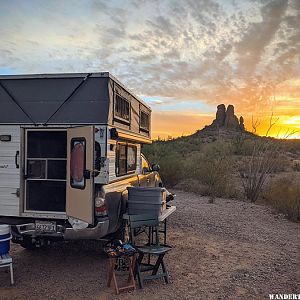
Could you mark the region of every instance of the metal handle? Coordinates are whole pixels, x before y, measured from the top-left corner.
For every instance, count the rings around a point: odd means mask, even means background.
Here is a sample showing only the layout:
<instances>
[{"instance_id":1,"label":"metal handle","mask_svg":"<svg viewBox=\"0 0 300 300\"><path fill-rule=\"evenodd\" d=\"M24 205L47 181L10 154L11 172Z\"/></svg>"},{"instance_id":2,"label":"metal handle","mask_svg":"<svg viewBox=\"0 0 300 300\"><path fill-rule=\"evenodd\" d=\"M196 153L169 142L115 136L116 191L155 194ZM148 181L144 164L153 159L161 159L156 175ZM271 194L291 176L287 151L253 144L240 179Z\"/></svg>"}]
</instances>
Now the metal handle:
<instances>
[{"instance_id":1,"label":"metal handle","mask_svg":"<svg viewBox=\"0 0 300 300\"><path fill-rule=\"evenodd\" d=\"M20 152L18 151L16 151L15 158L15 164L17 169L19 169L18 158Z\"/></svg>"}]
</instances>

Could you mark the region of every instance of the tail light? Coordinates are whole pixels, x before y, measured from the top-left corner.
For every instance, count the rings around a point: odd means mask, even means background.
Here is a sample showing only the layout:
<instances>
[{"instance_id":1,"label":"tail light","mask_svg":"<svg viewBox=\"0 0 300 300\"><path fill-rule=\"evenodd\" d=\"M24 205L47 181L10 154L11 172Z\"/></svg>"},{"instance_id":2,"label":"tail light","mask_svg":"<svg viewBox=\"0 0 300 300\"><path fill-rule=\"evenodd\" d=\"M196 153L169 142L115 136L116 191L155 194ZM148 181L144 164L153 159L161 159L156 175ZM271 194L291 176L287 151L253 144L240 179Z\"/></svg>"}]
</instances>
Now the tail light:
<instances>
[{"instance_id":1,"label":"tail light","mask_svg":"<svg viewBox=\"0 0 300 300\"><path fill-rule=\"evenodd\" d=\"M95 199L95 212L96 216L107 216L107 209L104 197L104 195L98 194L96 198Z\"/></svg>"}]
</instances>

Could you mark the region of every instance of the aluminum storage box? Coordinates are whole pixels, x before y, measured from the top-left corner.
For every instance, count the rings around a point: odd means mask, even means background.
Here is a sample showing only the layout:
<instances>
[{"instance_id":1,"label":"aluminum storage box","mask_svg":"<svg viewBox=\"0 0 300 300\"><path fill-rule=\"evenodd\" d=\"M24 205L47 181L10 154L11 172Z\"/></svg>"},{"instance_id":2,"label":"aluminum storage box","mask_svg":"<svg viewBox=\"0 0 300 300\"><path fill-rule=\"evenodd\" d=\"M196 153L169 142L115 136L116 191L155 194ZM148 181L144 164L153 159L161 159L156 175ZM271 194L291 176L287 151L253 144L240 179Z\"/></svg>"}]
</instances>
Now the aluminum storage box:
<instances>
[{"instance_id":1,"label":"aluminum storage box","mask_svg":"<svg viewBox=\"0 0 300 300\"><path fill-rule=\"evenodd\" d=\"M166 207L166 189L159 187L128 187L128 214L134 214L132 215L141 214L154 213L159 216Z\"/></svg>"}]
</instances>

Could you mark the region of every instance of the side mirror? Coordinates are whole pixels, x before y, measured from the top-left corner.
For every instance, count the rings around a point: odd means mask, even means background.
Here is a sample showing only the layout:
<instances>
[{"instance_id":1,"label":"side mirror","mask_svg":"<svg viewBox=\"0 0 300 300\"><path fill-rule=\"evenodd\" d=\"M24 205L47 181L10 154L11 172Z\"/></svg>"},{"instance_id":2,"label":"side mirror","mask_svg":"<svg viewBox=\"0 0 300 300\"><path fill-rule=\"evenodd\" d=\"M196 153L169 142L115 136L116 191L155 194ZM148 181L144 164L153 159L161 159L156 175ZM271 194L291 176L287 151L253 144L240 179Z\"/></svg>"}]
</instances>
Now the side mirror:
<instances>
[{"instance_id":1,"label":"side mirror","mask_svg":"<svg viewBox=\"0 0 300 300\"><path fill-rule=\"evenodd\" d=\"M145 175L150 173L150 170L146 167L145 166L142 170L142 174Z\"/></svg>"},{"instance_id":2,"label":"side mirror","mask_svg":"<svg viewBox=\"0 0 300 300\"><path fill-rule=\"evenodd\" d=\"M152 167L152 171L157 171L157 173L160 169L160 166L157 164L153 164Z\"/></svg>"}]
</instances>

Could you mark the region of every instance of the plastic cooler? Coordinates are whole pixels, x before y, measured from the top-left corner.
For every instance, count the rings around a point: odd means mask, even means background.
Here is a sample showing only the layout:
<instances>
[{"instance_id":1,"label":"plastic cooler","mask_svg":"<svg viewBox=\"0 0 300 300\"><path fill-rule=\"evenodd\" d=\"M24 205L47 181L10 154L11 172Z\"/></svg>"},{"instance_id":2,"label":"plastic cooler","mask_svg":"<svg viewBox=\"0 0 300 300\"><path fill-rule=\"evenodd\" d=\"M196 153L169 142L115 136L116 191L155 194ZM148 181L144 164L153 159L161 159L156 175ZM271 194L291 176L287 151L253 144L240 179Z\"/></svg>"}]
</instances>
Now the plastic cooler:
<instances>
[{"instance_id":1,"label":"plastic cooler","mask_svg":"<svg viewBox=\"0 0 300 300\"><path fill-rule=\"evenodd\" d=\"M166 189L158 187L128 187L128 214L132 214L132 215L152 213L156 214L159 216L166 207Z\"/></svg>"},{"instance_id":2,"label":"plastic cooler","mask_svg":"<svg viewBox=\"0 0 300 300\"><path fill-rule=\"evenodd\" d=\"M10 242L11 238L10 227L9 225L0 224L0 255L1 255L9 253L10 247Z\"/></svg>"}]
</instances>

